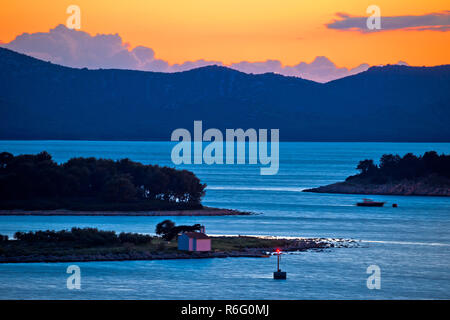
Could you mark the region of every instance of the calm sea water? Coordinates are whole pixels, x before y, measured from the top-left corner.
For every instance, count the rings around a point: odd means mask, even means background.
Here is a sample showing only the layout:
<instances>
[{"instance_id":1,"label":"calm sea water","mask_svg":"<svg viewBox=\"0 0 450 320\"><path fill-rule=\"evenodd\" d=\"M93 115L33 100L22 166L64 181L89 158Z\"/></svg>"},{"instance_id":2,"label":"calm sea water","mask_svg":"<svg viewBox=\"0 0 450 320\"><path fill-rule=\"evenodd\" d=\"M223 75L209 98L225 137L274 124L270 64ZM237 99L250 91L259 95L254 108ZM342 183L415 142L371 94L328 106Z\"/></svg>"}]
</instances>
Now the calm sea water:
<instances>
[{"instance_id":1,"label":"calm sea water","mask_svg":"<svg viewBox=\"0 0 450 320\"><path fill-rule=\"evenodd\" d=\"M210 234L237 234L318 237L332 237L361 240L358 248L341 248L287 255L283 257L282 266L288 273L288 281L272 281L272 273L276 266L276 258L241 258L161 261L99 262L75 263L81 267L81 290L67 290L66 285L68 263L0 264L0 297L5 299L261 299L415 299L450 298L450 198L436 197L372 196L373 199L387 201L388 205L382 208L361 208L353 205L364 196L301 193L302 189L340 181L355 173L355 167L360 159L378 159L384 153L422 153L429 150L450 154L450 143L280 143L280 172L274 176L259 176L259 165L207 165L177 166L194 171L208 186L204 205L253 211L262 215L223 217L170 217L177 223L189 224L202 223ZM118 159L127 157L138 162L173 166L170 159L171 143L159 142L34 141L0 141L0 150L17 154L49 151L58 163L74 156L89 156ZM0 216L0 234L11 235L15 232L44 229L59 229L88 226L108 230L153 233L155 227L164 217L14 217ZM381 270L381 290L369 290L365 284L368 276L366 272L368 265L378 265ZM397 203L399 208L391 208L391 203Z\"/></svg>"}]
</instances>

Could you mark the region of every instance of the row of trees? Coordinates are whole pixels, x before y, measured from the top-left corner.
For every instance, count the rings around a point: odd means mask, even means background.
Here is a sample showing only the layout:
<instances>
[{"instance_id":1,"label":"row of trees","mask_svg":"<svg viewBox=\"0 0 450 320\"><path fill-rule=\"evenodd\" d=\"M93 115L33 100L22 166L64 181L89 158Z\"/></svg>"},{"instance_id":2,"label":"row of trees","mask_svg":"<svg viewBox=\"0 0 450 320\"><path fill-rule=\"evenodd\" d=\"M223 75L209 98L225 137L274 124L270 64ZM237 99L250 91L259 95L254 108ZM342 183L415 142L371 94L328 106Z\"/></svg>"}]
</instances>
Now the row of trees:
<instances>
[{"instance_id":1,"label":"row of trees","mask_svg":"<svg viewBox=\"0 0 450 320\"><path fill-rule=\"evenodd\" d=\"M157 224L155 231L156 234L161 236L164 240L169 241L177 237L179 233L183 232L187 232L200 231L202 227L200 224L196 224L191 226L187 225L184 225L176 226L174 222L170 220L165 220Z\"/></svg>"},{"instance_id":2,"label":"row of trees","mask_svg":"<svg viewBox=\"0 0 450 320\"><path fill-rule=\"evenodd\" d=\"M140 244L150 243L152 239L152 236L135 233L125 233L123 232L118 235L113 231L107 231L99 230L96 228L77 228L75 227L70 230L53 231L53 230L29 232L16 232L14 236L16 240L27 242L47 242L58 243L67 242L91 246L106 245L111 245L127 243Z\"/></svg>"},{"instance_id":3,"label":"row of trees","mask_svg":"<svg viewBox=\"0 0 450 320\"><path fill-rule=\"evenodd\" d=\"M52 230L23 232L16 232L13 237L19 241L34 243L44 242L49 243L72 243L90 246L107 245L111 245L127 243L140 244L150 243L153 236L136 233L127 233L123 232L117 235L115 231L105 231L94 228L80 228L74 227L70 230L64 230L56 231ZM188 225L182 225L176 226L174 222L170 220L165 220L157 224L155 231L157 235L161 236L164 240L169 241L173 240L180 232L200 231L202 227L200 224ZM0 242L8 241L8 236L4 235L0 235Z\"/></svg>"},{"instance_id":4,"label":"row of trees","mask_svg":"<svg viewBox=\"0 0 450 320\"><path fill-rule=\"evenodd\" d=\"M356 177L361 178L371 178L380 182L385 182L388 180L393 180L412 179L434 175L439 177L450 178L450 155L439 155L434 151L430 151L421 156L417 156L411 153L406 154L402 157L398 155L386 154L383 155L380 160L379 165L374 164L373 160L369 160L367 159L359 162L357 168L360 172L358 176L349 177L350 180Z\"/></svg>"},{"instance_id":5,"label":"row of trees","mask_svg":"<svg viewBox=\"0 0 450 320\"><path fill-rule=\"evenodd\" d=\"M152 165L146 165L126 159L116 161L107 159L85 158L73 158L62 164L58 164L52 160L52 156L45 151L35 155L23 155L15 156L6 152L0 153L0 199L25 199L41 197L45 198L66 197L90 197L115 202L129 202L137 200L157 200L178 203L200 204L206 186L190 171Z\"/></svg>"}]
</instances>

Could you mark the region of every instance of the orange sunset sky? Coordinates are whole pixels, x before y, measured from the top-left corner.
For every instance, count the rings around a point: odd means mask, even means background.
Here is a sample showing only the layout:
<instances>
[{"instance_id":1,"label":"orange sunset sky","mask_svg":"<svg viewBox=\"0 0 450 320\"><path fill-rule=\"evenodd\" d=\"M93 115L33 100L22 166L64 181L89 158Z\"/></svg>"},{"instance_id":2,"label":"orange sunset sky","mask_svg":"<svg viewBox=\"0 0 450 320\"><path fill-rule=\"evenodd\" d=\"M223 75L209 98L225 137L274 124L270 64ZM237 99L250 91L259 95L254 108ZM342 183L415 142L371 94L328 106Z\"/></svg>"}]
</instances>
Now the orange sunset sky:
<instances>
[{"instance_id":1,"label":"orange sunset sky","mask_svg":"<svg viewBox=\"0 0 450 320\"><path fill-rule=\"evenodd\" d=\"M2 0L0 15L0 41L6 44L22 33L45 32L59 24L65 24L68 16L65 9L73 3L81 8L81 30L93 35L98 33L111 34L118 33L131 48L141 45L153 48L157 58L163 59L172 64L192 60L202 59L220 61L226 64L242 61L260 61L277 58L284 65L293 65L301 61L311 62L316 56L326 56L339 66L354 67L364 62L371 65L395 63L402 59L411 65L437 65L450 63L450 30L438 31L422 31L401 29L366 33L355 31L330 29L325 25L338 18L335 13L345 13L351 16L367 17L366 8L373 3L381 8L381 16L394 16L423 15L443 12L450 9L449 0L369 0L315 0L311 1L295 0L139 0L116 1L112 0L72 0L8 1Z\"/></svg>"}]
</instances>

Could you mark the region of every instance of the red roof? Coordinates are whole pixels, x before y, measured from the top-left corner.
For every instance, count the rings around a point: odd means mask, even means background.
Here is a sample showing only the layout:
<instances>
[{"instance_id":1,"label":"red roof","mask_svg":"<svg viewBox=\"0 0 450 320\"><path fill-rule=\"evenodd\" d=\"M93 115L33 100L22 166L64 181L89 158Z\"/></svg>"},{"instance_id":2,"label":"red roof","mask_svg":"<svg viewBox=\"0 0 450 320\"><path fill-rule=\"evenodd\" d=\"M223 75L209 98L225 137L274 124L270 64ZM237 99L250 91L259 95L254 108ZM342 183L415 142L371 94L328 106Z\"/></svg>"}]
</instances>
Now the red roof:
<instances>
[{"instance_id":1,"label":"red roof","mask_svg":"<svg viewBox=\"0 0 450 320\"><path fill-rule=\"evenodd\" d=\"M185 232L184 234L190 238L201 239L210 239L205 233L197 232Z\"/></svg>"}]
</instances>

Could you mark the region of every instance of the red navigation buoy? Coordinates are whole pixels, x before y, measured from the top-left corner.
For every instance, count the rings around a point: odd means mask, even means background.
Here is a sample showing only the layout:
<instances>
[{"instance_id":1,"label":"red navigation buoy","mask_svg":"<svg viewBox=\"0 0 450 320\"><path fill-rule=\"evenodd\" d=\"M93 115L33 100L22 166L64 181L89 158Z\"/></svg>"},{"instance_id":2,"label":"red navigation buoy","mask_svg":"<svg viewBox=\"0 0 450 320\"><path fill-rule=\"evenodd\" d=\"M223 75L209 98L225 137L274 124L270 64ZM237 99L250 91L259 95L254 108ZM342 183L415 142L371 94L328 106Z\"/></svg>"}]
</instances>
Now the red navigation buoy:
<instances>
[{"instance_id":1,"label":"red navigation buoy","mask_svg":"<svg viewBox=\"0 0 450 320\"><path fill-rule=\"evenodd\" d=\"M279 280L284 280L288 277L287 276L286 272L281 271L280 266L281 251L278 247L276 250L277 260L277 271L273 273L273 275L274 279Z\"/></svg>"}]
</instances>

